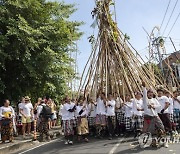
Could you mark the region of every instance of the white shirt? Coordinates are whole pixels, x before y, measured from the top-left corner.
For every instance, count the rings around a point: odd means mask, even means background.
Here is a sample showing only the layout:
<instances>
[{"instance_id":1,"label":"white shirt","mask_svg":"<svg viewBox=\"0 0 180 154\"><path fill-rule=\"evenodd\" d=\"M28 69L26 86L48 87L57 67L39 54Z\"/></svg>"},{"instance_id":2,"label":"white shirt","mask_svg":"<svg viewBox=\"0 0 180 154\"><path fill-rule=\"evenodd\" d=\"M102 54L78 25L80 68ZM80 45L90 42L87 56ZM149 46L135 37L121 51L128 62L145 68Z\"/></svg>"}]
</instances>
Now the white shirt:
<instances>
[{"instance_id":1,"label":"white shirt","mask_svg":"<svg viewBox=\"0 0 180 154\"><path fill-rule=\"evenodd\" d=\"M62 112L63 106L62 103L60 106L58 115L61 116L62 116Z\"/></svg>"},{"instance_id":2,"label":"white shirt","mask_svg":"<svg viewBox=\"0 0 180 154\"><path fill-rule=\"evenodd\" d=\"M116 111L114 112L120 112L122 108L121 109L121 104L123 104L123 100L121 98L117 97L116 102L116 108L119 108L114 110Z\"/></svg>"},{"instance_id":3,"label":"white shirt","mask_svg":"<svg viewBox=\"0 0 180 154\"><path fill-rule=\"evenodd\" d=\"M96 107L93 103L89 103L88 105L89 117L96 117Z\"/></svg>"},{"instance_id":4,"label":"white shirt","mask_svg":"<svg viewBox=\"0 0 180 154\"><path fill-rule=\"evenodd\" d=\"M145 87L143 87L143 97L144 111L144 115L154 116L158 116L158 112L160 111L161 107L161 106L156 98L148 99L147 95L147 91ZM154 109L150 109L149 110L148 105L152 105L156 108Z\"/></svg>"},{"instance_id":5,"label":"white shirt","mask_svg":"<svg viewBox=\"0 0 180 154\"><path fill-rule=\"evenodd\" d=\"M18 104L19 114L19 116L22 116L21 112L20 114L20 109L23 104L22 102Z\"/></svg>"},{"instance_id":6,"label":"white shirt","mask_svg":"<svg viewBox=\"0 0 180 154\"><path fill-rule=\"evenodd\" d=\"M109 116L115 116L115 107L116 103L115 100L110 100L112 101L108 101L107 104L108 105L107 108L106 115ZM110 106L109 107L109 105L110 105Z\"/></svg>"},{"instance_id":7,"label":"white shirt","mask_svg":"<svg viewBox=\"0 0 180 154\"><path fill-rule=\"evenodd\" d=\"M105 101L100 99L102 98L98 98L97 101L96 115L97 114L106 115L106 108L104 102Z\"/></svg>"},{"instance_id":8,"label":"white shirt","mask_svg":"<svg viewBox=\"0 0 180 154\"><path fill-rule=\"evenodd\" d=\"M63 106L62 113L62 120L68 120L75 119L75 112L71 112L67 110L72 109L73 109L73 108L75 105L76 104L71 102L69 105L69 103L65 103Z\"/></svg>"},{"instance_id":9,"label":"white shirt","mask_svg":"<svg viewBox=\"0 0 180 154\"><path fill-rule=\"evenodd\" d=\"M143 109L144 108L143 104L143 100L141 99L139 100L135 99L131 102L133 103L132 111L134 115L142 116L144 112L145 111L139 111L136 109Z\"/></svg>"},{"instance_id":10,"label":"white shirt","mask_svg":"<svg viewBox=\"0 0 180 154\"><path fill-rule=\"evenodd\" d=\"M161 107L160 111L163 109L164 109L166 102L170 103L169 102L169 100L167 96L160 96L162 97L157 97L158 102L160 103ZM169 110L168 108L169 108L169 107L163 112L165 113L169 113L168 109ZM161 112L159 112L159 113L160 113Z\"/></svg>"},{"instance_id":11,"label":"white shirt","mask_svg":"<svg viewBox=\"0 0 180 154\"><path fill-rule=\"evenodd\" d=\"M174 107L174 109L179 109L180 111L180 103L176 100L173 99ZM177 98L180 102L180 96L179 96Z\"/></svg>"},{"instance_id":12,"label":"white shirt","mask_svg":"<svg viewBox=\"0 0 180 154\"><path fill-rule=\"evenodd\" d=\"M173 100L170 96L168 99L169 99L170 106L168 108L168 113L173 114Z\"/></svg>"},{"instance_id":13,"label":"white shirt","mask_svg":"<svg viewBox=\"0 0 180 154\"><path fill-rule=\"evenodd\" d=\"M31 115L31 110L33 110L33 107L31 103L22 103L21 107L20 105L20 109L21 109L23 114L28 117L32 116Z\"/></svg>"},{"instance_id":14,"label":"white shirt","mask_svg":"<svg viewBox=\"0 0 180 154\"><path fill-rule=\"evenodd\" d=\"M15 115L14 109L10 106L7 107L3 106L1 107L0 108L0 119L2 119L3 118L5 113L8 112L6 113L11 113L11 117L14 117Z\"/></svg>"},{"instance_id":15,"label":"white shirt","mask_svg":"<svg viewBox=\"0 0 180 154\"><path fill-rule=\"evenodd\" d=\"M88 115L88 109L87 104L84 109L83 106L78 106L76 107L77 117L89 116ZM80 114L78 113L82 110L83 108L83 110L82 114Z\"/></svg>"},{"instance_id":16,"label":"white shirt","mask_svg":"<svg viewBox=\"0 0 180 154\"><path fill-rule=\"evenodd\" d=\"M62 120L70 120L69 111L68 110L69 106L66 102L63 106L63 107L61 111L62 116Z\"/></svg>"},{"instance_id":17,"label":"white shirt","mask_svg":"<svg viewBox=\"0 0 180 154\"><path fill-rule=\"evenodd\" d=\"M70 119L75 119L75 112L69 112ZM73 108L75 105L75 103L71 102L70 105L70 109L74 109Z\"/></svg>"},{"instance_id":18,"label":"white shirt","mask_svg":"<svg viewBox=\"0 0 180 154\"><path fill-rule=\"evenodd\" d=\"M125 112L125 117L131 117L132 115L132 111L133 103L131 102L126 102L124 106Z\"/></svg>"},{"instance_id":19,"label":"white shirt","mask_svg":"<svg viewBox=\"0 0 180 154\"><path fill-rule=\"evenodd\" d=\"M37 106L37 117L39 118L40 115L42 111L44 105L45 106L47 105L44 103L42 104Z\"/></svg>"}]
</instances>

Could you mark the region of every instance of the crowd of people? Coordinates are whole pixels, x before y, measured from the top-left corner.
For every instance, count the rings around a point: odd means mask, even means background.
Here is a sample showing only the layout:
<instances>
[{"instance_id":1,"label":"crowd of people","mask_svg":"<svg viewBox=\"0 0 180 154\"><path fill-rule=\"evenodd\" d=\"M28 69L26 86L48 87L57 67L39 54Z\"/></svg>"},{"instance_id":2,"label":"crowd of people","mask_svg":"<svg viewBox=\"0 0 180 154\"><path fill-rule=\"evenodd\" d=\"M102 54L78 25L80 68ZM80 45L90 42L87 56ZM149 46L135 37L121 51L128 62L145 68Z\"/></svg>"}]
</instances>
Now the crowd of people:
<instances>
[{"instance_id":1,"label":"crowd of people","mask_svg":"<svg viewBox=\"0 0 180 154\"><path fill-rule=\"evenodd\" d=\"M32 122L36 121L37 126L35 125L40 134L40 139L43 139L45 135L48 140L50 140L49 130L56 125L57 118L61 118L61 124L65 139L65 144L73 144L74 138L77 136L78 141L82 141L89 142L88 137L93 136L100 139L106 136L111 140L116 136L127 136L132 133L136 138L143 133L149 132L153 135L163 136L168 135L178 135L178 131L180 130L180 92L174 91L172 95L167 91L160 89L157 90L157 96L150 88L148 91L144 82L143 85L142 92L136 92L133 99L129 93L121 97L118 93L110 94L106 97L105 93L101 92L95 100L81 96L77 99L70 99L67 95L62 102L61 102L58 113L56 105L52 99L38 99L37 103L33 106L29 97L28 96L24 97L18 105L18 110L17 114L10 105L9 99L4 101L4 105L0 108L1 128L1 139L3 143L8 140L12 143L14 132L18 131L18 123L22 124L22 134L25 139L26 135L30 135L33 128ZM168 147L167 143L165 146Z\"/></svg>"},{"instance_id":2,"label":"crowd of people","mask_svg":"<svg viewBox=\"0 0 180 154\"><path fill-rule=\"evenodd\" d=\"M14 141L13 140L13 136L22 135L23 139L26 139L29 135L29 137L34 136L34 131L38 131L40 133L40 137L41 137L43 141L43 136L44 132L46 134L48 139L50 139L50 135L46 133L56 125L57 117L56 105L52 99L46 99L38 98L38 102L33 105L29 96L24 96L26 97L22 97L21 101L18 102L17 108L10 105L10 101L8 99L4 100L4 104L0 109L0 130L1 139L2 143L5 143L7 139L10 142ZM46 114L45 116L42 114ZM43 122L46 121L45 123Z\"/></svg>"},{"instance_id":3,"label":"crowd of people","mask_svg":"<svg viewBox=\"0 0 180 154\"><path fill-rule=\"evenodd\" d=\"M110 141L114 136L127 136L133 133L135 138L144 133L150 132L152 135L156 135L160 137L168 135L173 136L178 135L178 131L180 130L180 95L178 91L174 91L172 96L168 91L161 89L157 89L157 96L151 89L147 90L144 82L142 92L135 92L135 98L131 98L131 96L127 94L123 97L118 97L118 94L110 94L106 97L105 92L98 95L96 100L92 100L91 98L87 98L81 97L77 100L70 100L68 96L64 100L60 109L60 115L62 118L62 123L65 139L65 144L73 144L73 138L78 135L78 140L88 142L88 134L96 137L100 139L108 135ZM168 147L168 143L164 143L164 147ZM159 143L152 143L156 145Z\"/></svg>"}]
</instances>

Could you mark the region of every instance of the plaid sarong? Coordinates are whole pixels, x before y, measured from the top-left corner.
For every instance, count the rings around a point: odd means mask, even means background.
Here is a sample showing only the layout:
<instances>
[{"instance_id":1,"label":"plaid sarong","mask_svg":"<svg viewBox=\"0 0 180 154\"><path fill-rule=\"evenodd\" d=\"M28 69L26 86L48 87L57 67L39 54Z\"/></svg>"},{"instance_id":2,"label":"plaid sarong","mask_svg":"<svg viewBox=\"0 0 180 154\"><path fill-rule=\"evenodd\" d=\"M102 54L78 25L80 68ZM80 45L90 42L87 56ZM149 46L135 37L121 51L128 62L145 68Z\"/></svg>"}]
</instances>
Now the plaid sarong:
<instances>
[{"instance_id":1,"label":"plaid sarong","mask_svg":"<svg viewBox=\"0 0 180 154\"><path fill-rule=\"evenodd\" d=\"M125 117L125 126L126 130L131 130L132 122L132 117Z\"/></svg>"},{"instance_id":2,"label":"plaid sarong","mask_svg":"<svg viewBox=\"0 0 180 154\"><path fill-rule=\"evenodd\" d=\"M116 112L117 122L120 124L118 125L123 124L124 124L125 119L124 118L124 113L120 111L121 112Z\"/></svg>"},{"instance_id":3,"label":"plaid sarong","mask_svg":"<svg viewBox=\"0 0 180 154\"><path fill-rule=\"evenodd\" d=\"M65 136L74 135L73 122L72 120L63 120L63 128L64 134Z\"/></svg>"},{"instance_id":4,"label":"plaid sarong","mask_svg":"<svg viewBox=\"0 0 180 154\"><path fill-rule=\"evenodd\" d=\"M116 117L114 116L108 116L106 117L107 119L106 118L107 123L107 127L109 127L108 119L109 117L109 123L111 121L112 124L115 129L116 125Z\"/></svg>"},{"instance_id":5,"label":"plaid sarong","mask_svg":"<svg viewBox=\"0 0 180 154\"><path fill-rule=\"evenodd\" d=\"M96 115L96 125L100 125L105 126L106 124L106 115Z\"/></svg>"},{"instance_id":6,"label":"plaid sarong","mask_svg":"<svg viewBox=\"0 0 180 154\"><path fill-rule=\"evenodd\" d=\"M180 110L178 109L174 109L173 114L174 120L174 124L175 122L176 127L179 127L180 119Z\"/></svg>"},{"instance_id":7,"label":"plaid sarong","mask_svg":"<svg viewBox=\"0 0 180 154\"><path fill-rule=\"evenodd\" d=\"M96 117L88 117L88 122L89 126L94 126L96 123Z\"/></svg>"},{"instance_id":8,"label":"plaid sarong","mask_svg":"<svg viewBox=\"0 0 180 154\"><path fill-rule=\"evenodd\" d=\"M77 118L76 119L72 119L70 120L73 128L76 128L77 126L78 121Z\"/></svg>"},{"instance_id":9,"label":"plaid sarong","mask_svg":"<svg viewBox=\"0 0 180 154\"><path fill-rule=\"evenodd\" d=\"M144 117L142 116L134 115L132 118L132 129L138 130L142 131L143 127Z\"/></svg>"},{"instance_id":10,"label":"plaid sarong","mask_svg":"<svg viewBox=\"0 0 180 154\"><path fill-rule=\"evenodd\" d=\"M169 114L171 123L174 123L174 119L173 114Z\"/></svg>"}]
</instances>

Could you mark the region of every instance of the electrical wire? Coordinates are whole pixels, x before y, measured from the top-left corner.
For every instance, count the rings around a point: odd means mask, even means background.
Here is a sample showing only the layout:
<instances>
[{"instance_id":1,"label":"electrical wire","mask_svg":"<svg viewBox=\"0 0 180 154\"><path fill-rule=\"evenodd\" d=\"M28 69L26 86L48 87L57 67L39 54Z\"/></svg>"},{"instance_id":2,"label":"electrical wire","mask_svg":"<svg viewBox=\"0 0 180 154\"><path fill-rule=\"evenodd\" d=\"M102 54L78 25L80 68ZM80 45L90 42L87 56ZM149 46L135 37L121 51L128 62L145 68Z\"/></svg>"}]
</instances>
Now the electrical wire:
<instances>
[{"instance_id":1,"label":"electrical wire","mask_svg":"<svg viewBox=\"0 0 180 154\"><path fill-rule=\"evenodd\" d=\"M170 30L166 38L169 37L169 36L175 25L180 15L180 11L177 17Z\"/></svg>"},{"instance_id":2,"label":"electrical wire","mask_svg":"<svg viewBox=\"0 0 180 154\"><path fill-rule=\"evenodd\" d=\"M167 23L162 35L164 35L165 32L168 26L174 12L178 2L178 0L176 0L176 2L170 16Z\"/></svg>"},{"instance_id":3,"label":"electrical wire","mask_svg":"<svg viewBox=\"0 0 180 154\"><path fill-rule=\"evenodd\" d=\"M169 2L166 10L162 21L161 24L160 29L161 29L163 24L168 11L171 1L172 0L169 0Z\"/></svg>"}]
</instances>

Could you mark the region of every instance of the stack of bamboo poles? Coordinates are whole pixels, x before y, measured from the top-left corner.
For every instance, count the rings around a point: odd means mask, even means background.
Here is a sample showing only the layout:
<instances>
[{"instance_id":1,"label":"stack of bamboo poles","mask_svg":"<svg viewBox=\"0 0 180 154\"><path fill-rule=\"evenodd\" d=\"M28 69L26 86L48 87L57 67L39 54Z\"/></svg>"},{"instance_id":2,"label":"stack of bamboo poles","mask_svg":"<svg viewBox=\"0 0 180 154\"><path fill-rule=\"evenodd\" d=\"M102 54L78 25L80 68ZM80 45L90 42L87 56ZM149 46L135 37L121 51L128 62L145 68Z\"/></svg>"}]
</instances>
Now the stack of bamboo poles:
<instances>
[{"instance_id":1,"label":"stack of bamboo poles","mask_svg":"<svg viewBox=\"0 0 180 154\"><path fill-rule=\"evenodd\" d=\"M144 63L142 59L139 54L140 59L136 57L132 50L133 49L132 45L128 42L127 37L118 29L117 24L113 21L110 9L111 0L96 0L96 7L91 14L96 18L99 31L97 38L94 43L93 47L92 52L85 67L81 78L79 90L79 96L82 90L83 90L85 97L89 96L95 99L98 93L103 92L107 95L109 93L113 94L117 93L120 97L125 96L125 94L129 94L134 98L134 92L141 91L142 89L141 84L143 80L149 88L154 89L157 87L155 86L164 84L155 76L153 72L148 69L149 68L142 63Z\"/></svg>"}]
</instances>

